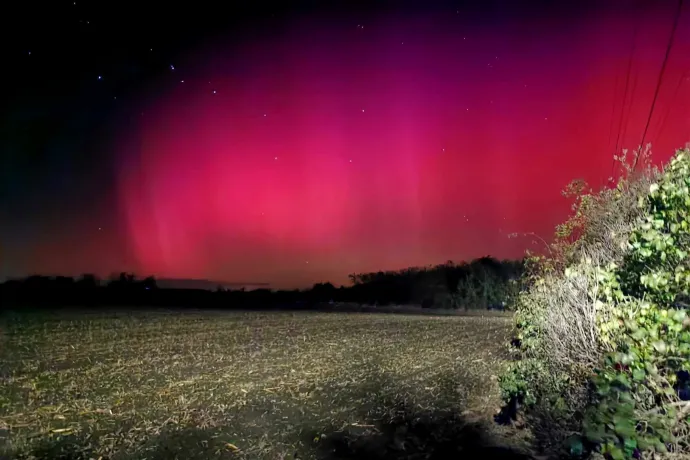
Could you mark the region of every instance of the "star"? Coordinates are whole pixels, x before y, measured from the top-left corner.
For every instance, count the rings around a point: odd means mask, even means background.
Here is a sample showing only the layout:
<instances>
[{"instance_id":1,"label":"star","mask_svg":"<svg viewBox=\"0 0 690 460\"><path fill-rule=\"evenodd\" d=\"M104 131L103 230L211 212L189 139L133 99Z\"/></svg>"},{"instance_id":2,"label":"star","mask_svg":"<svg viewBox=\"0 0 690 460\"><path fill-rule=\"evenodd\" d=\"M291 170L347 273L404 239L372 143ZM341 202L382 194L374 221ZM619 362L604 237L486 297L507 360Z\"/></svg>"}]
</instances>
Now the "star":
<instances>
[{"instance_id":1,"label":"star","mask_svg":"<svg viewBox=\"0 0 690 460\"><path fill-rule=\"evenodd\" d=\"M213 90L213 94L216 94L218 92L215 90Z\"/></svg>"},{"instance_id":2,"label":"star","mask_svg":"<svg viewBox=\"0 0 690 460\"><path fill-rule=\"evenodd\" d=\"M277 155L275 158L274 156L274 160L277 160L278 159Z\"/></svg>"},{"instance_id":3,"label":"star","mask_svg":"<svg viewBox=\"0 0 690 460\"><path fill-rule=\"evenodd\" d=\"M98 80L102 80L102 76L99 75L98 78Z\"/></svg>"}]
</instances>

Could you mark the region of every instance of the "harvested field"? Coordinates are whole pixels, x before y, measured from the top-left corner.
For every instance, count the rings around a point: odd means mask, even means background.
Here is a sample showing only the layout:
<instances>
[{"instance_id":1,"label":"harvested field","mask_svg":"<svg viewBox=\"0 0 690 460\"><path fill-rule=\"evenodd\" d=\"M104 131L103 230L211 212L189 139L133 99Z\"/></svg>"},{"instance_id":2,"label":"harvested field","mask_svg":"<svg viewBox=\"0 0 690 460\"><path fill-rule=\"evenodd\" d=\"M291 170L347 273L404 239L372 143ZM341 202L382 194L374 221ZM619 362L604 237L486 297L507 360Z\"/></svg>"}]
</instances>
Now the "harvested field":
<instances>
[{"instance_id":1,"label":"harvested field","mask_svg":"<svg viewBox=\"0 0 690 460\"><path fill-rule=\"evenodd\" d=\"M489 455L493 458L521 458L515 451L522 443L507 429L493 425L491 418L500 404L496 378L505 362L511 318L503 316L435 316L343 313L256 313L189 311L3 314L0 341L0 454L16 458L114 459L129 458L224 458L255 459L312 458L413 459Z\"/></svg>"}]
</instances>

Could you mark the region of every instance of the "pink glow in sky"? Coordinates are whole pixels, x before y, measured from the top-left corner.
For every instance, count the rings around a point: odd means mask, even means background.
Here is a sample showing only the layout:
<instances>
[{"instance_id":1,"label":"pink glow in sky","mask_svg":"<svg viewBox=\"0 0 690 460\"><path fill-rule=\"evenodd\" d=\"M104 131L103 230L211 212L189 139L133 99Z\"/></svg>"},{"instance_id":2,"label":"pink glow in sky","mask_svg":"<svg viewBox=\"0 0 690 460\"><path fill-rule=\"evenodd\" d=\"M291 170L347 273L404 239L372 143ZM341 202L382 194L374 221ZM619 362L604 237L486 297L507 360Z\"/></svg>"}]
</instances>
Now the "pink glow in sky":
<instances>
[{"instance_id":1,"label":"pink glow in sky","mask_svg":"<svg viewBox=\"0 0 690 460\"><path fill-rule=\"evenodd\" d=\"M635 148L640 143L673 21L672 6L649 15L639 30L627 98L623 100L634 27L639 17L602 17L563 23L543 22L479 27L455 22L456 18L416 17L387 18L364 24L322 24L316 28L310 18L293 22L280 36L226 48L220 41L203 46L175 66L180 80L161 95L140 117L138 131L123 142L118 194L139 274L271 283L275 287L296 287L327 280L343 284L348 273L401 268L484 256L519 257L530 241L507 238L510 232L536 232L549 237L553 226L564 219L569 206L559 192L571 179L582 177L598 187L609 175L622 115L620 147ZM652 142L657 160L664 160L690 139L690 41L680 32L671 54L646 141ZM690 12L683 17L679 32L690 27Z\"/></svg>"}]
</instances>

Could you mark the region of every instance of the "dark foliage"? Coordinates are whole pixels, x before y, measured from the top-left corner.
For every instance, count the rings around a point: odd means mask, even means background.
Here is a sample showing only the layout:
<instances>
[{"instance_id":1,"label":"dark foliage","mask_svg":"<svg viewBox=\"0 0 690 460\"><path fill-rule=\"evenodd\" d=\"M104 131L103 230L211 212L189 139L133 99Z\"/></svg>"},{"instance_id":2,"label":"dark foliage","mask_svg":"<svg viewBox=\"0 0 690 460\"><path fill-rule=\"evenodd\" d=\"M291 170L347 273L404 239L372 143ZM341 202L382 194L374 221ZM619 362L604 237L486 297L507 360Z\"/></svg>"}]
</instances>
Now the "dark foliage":
<instances>
[{"instance_id":1,"label":"dark foliage","mask_svg":"<svg viewBox=\"0 0 690 460\"><path fill-rule=\"evenodd\" d=\"M292 310L333 308L334 303L356 305L415 305L426 309L435 308L467 308L504 309L511 301L511 286L523 271L523 261L500 261L487 256L468 263L455 264L451 261L435 266L407 268L403 270L349 275L352 286L336 288L332 283L318 283L308 290L273 290L267 289L231 290L220 287L215 291L200 289L176 289L159 287L152 276L141 280L131 273L121 273L104 282L89 273L77 279L66 277L30 276L24 279L10 280L0 285L0 305L4 307L77 307L140 306Z\"/></svg>"}]
</instances>

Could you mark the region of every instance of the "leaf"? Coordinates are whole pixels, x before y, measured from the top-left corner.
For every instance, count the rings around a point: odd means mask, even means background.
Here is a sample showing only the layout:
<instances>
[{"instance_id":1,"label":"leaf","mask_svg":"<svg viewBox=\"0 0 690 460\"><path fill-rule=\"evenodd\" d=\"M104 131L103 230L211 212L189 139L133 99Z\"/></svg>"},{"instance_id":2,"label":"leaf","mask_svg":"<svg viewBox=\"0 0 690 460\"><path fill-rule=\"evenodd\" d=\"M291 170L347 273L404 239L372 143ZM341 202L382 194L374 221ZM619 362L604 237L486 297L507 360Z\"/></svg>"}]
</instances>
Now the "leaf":
<instances>
[{"instance_id":1,"label":"leaf","mask_svg":"<svg viewBox=\"0 0 690 460\"><path fill-rule=\"evenodd\" d=\"M660 441L657 441L655 444L655 448L657 452L662 453L668 452L667 451L667 449L664 443Z\"/></svg>"},{"instance_id":2,"label":"leaf","mask_svg":"<svg viewBox=\"0 0 690 460\"><path fill-rule=\"evenodd\" d=\"M639 449L645 451L653 448L656 442L656 440L650 436L646 435L643 435L638 438L638 445Z\"/></svg>"},{"instance_id":3,"label":"leaf","mask_svg":"<svg viewBox=\"0 0 690 460\"><path fill-rule=\"evenodd\" d=\"M630 381L627 375L622 373L617 375L616 376L613 383L618 383L618 385L624 388L629 388L630 386Z\"/></svg>"},{"instance_id":4,"label":"leaf","mask_svg":"<svg viewBox=\"0 0 690 460\"><path fill-rule=\"evenodd\" d=\"M667 349L667 346L665 342L661 340L658 340L652 343L652 344L655 350L660 353L665 353Z\"/></svg>"},{"instance_id":5,"label":"leaf","mask_svg":"<svg viewBox=\"0 0 690 460\"><path fill-rule=\"evenodd\" d=\"M609 455L612 460L625 460L625 457L624 453L620 447L616 446L611 446L611 447L608 452Z\"/></svg>"},{"instance_id":6,"label":"leaf","mask_svg":"<svg viewBox=\"0 0 690 460\"><path fill-rule=\"evenodd\" d=\"M647 331L643 328L638 328L635 332L631 334L631 337L636 340L639 341L643 340L647 335Z\"/></svg>"},{"instance_id":7,"label":"leaf","mask_svg":"<svg viewBox=\"0 0 690 460\"><path fill-rule=\"evenodd\" d=\"M673 318L676 322L682 323L684 319L685 319L687 315L685 310L678 310L674 313Z\"/></svg>"},{"instance_id":8,"label":"leaf","mask_svg":"<svg viewBox=\"0 0 690 460\"><path fill-rule=\"evenodd\" d=\"M632 374L635 381L639 382L643 381L646 377L646 372L641 369L637 368L633 370Z\"/></svg>"},{"instance_id":9,"label":"leaf","mask_svg":"<svg viewBox=\"0 0 690 460\"><path fill-rule=\"evenodd\" d=\"M584 422L583 427L583 433L588 441L595 443L602 443L604 440L606 435L604 426L601 424L596 422L595 420L589 419ZM599 414L595 410L594 417L596 418Z\"/></svg>"},{"instance_id":10,"label":"leaf","mask_svg":"<svg viewBox=\"0 0 690 460\"><path fill-rule=\"evenodd\" d=\"M635 427L633 422L628 418L614 416L614 430L620 437L625 438L629 438L635 436Z\"/></svg>"},{"instance_id":11,"label":"leaf","mask_svg":"<svg viewBox=\"0 0 690 460\"><path fill-rule=\"evenodd\" d=\"M634 438L626 438L624 442L624 448L626 456L631 457L633 456L635 450L638 446L637 440Z\"/></svg>"}]
</instances>

